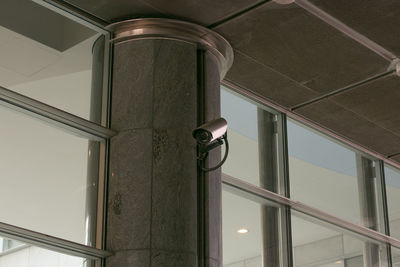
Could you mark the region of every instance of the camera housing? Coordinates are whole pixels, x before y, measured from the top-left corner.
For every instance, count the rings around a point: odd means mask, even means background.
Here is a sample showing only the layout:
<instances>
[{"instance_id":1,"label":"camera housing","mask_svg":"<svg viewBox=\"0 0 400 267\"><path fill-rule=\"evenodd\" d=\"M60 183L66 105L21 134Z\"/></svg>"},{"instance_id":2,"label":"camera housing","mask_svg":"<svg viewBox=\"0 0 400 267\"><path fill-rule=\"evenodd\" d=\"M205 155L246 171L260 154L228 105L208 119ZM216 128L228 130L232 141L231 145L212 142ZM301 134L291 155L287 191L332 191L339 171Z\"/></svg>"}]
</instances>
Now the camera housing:
<instances>
[{"instance_id":1,"label":"camera housing","mask_svg":"<svg viewBox=\"0 0 400 267\"><path fill-rule=\"evenodd\" d=\"M202 171L207 172L215 170L219 168L223 165L227 158L229 149L229 145L227 137L227 122L224 118L220 118L206 123L193 130L192 135L196 140L198 144L197 156L198 162L198 166ZM204 167L205 161L208 155L208 152L224 144L226 148L224 157L220 163L213 167L209 168Z\"/></svg>"},{"instance_id":2,"label":"camera housing","mask_svg":"<svg viewBox=\"0 0 400 267\"><path fill-rule=\"evenodd\" d=\"M219 138L223 137L223 136L227 131L227 122L224 118L220 118L206 123L193 130L192 134L193 136L197 141L199 143L204 145L212 142Z\"/></svg>"}]
</instances>

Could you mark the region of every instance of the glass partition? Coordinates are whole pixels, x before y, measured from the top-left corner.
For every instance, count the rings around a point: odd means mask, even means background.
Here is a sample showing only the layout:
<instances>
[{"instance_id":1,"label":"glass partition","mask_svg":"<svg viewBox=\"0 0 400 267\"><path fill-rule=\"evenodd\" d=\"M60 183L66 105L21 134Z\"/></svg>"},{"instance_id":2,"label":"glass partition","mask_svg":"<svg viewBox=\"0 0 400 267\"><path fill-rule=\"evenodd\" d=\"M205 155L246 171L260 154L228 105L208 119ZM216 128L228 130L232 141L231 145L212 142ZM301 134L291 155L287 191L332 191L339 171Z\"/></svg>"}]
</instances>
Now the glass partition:
<instances>
[{"instance_id":1,"label":"glass partition","mask_svg":"<svg viewBox=\"0 0 400 267\"><path fill-rule=\"evenodd\" d=\"M390 235L395 238L400 239L400 171L388 165L385 165L384 172L385 170L386 191L389 222L390 231Z\"/></svg>"},{"instance_id":2,"label":"glass partition","mask_svg":"<svg viewBox=\"0 0 400 267\"><path fill-rule=\"evenodd\" d=\"M281 212L279 207L263 199L258 201L250 200L224 189L222 195L222 223L223 245L223 267L272 266L280 266L282 259L282 242L279 236L281 235L278 220L272 220L272 216ZM266 266L263 262L264 259L270 263Z\"/></svg>"},{"instance_id":3,"label":"glass partition","mask_svg":"<svg viewBox=\"0 0 400 267\"><path fill-rule=\"evenodd\" d=\"M223 230L224 266L234 267L273 266L285 267L290 266L307 267L367 267L390 266L389 253L389 241L381 237L386 233L385 197L383 184L382 162L369 155L345 145L338 141L291 119L286 122L287 127L285 132L285 117L267 108L263 108L232 93L222 90L222 116L226 118L229 126L228 133L232 151L229 155L227 163L223 167L225 188L235 189L223 192ZM390 229L391 237L400 238L400 211L397 207L400 200L397 186L400 182L400 171L387 165L384 169ZM392 266L400 266L400 250L392 247ZM264 189L282 194L283 190L290 189L290 199L272 194ZM279 264L274 263L274 255L265 247L279 250ZM285 163L289 170L289 188L287 188ZM272 206L259 200L261 194L263 199L275 202ZM284 247L291 247L291 257L285 254ZM287 136L288 155L285 159L285 140ZM378 236L369 230L380 232Z\"/></svg>"},{"instance_id":4,"label":"glass partition","mask_svg":"<svg viewBox=\"0 0 400 267\"><path fill-rule=\"evenodd\" d=\"M287 124L288 134L288 142L290 185L290 193L292 198L319 209L355 223L360 223L360 209L358 191L356 157L356 153L340 145L308 128L301 126L294 121L288 120Z\"/></svg>"},{"instance_id":5,"label":"glass partition","mask_svg":"<svg viewBox=\"0 0 400 267\"><path fill-rule=\"evenodd\" d=\"M19 245L5 250L0 250L0 267L31 267L35 266L46 267L82 267L85 263L89 263L93 264L96 263L96 260L91 260L79 257L71 256L35 246L23 243L15 240L0 237L0 247L1 249L1 244L17 244ZM88 266L95 266L93 265L85 265Z\"/></svg>"},{"instance_id":6,"label":"glass partition","mask_svg":"<svg viewBox=\"0 0 400 267\"><path fill-rule=\"evenodd\" d=\"M227 160L222 167L222 172L231 176L244 180L249 183L256 185L260 184L259 180L258 137L257 114L257 106L233 94L222 87L221 94L221 116L227 120L228 124L228 138L230 146L230 150Z\"/></svg>"},{"instance_id":7,"label":"glass partition","mask_svg":"<svg viewBox=\"0 0 400 267\"><path fill-rule=\"evenodd\" d=\"M388 266L387 251L387 245L371 239L358 235L337 227L330 223L319 221L319 220L297 212L293 212L292 217L292 233L294 266L332 267L340 266L347 267L357 267Z\"/></svg>"},{"instance_id":8,"label":"glass partition","mask_svg":"<svg viewBox=\"0 0 400 267\"><path fill-rule=\"evenodd\" d=\"M40 101L63 110L86 119L96 120L93 113L100 113L101 103L97 103L90 98L95 95L100 99L102 94L104 45L104 38L99 33L50 10L32 1L23 1L4 0L1 5L0 20L0 86ZM93 48L94 43L98 40L103 43Z\"/></svg>"},{"instance_id":9,"label":"glass partition","mask_svg":"<svg viewBox=\"0 0 400 267\"><path fill-rule=\"evenodd\" d=\"M265 108L254 104L226 90L222 86L221 97L221 111L222 117L226 118L228 122L228 137L230 145L230 149L228 159L222 167L223 173L245 181L248 183L265 188L273 192L282 193L283 171L282 135L281 134L282 120L280 115Z\"/></svg>"},{"instance_id":10,"label":"glass partition","mask_svg":"<svg viewBox=\"0 0 400 267\"><path fill-rule=\"evenodd\" d=\"M97 176L89 183L88 175L89 171L88 166L90 160L92 168L98 168L98 162L91 162L97 159L96 150L88 150L89 140L70 134L43 122L18 112L0 106L0 167L1 171L0 180L0 221L9 224L84 244L87 232L95 226L95 219L87 217L87 207L94 207L94 211L89 211L95 213L97 209Z\"/></svg>"}]
</instances>

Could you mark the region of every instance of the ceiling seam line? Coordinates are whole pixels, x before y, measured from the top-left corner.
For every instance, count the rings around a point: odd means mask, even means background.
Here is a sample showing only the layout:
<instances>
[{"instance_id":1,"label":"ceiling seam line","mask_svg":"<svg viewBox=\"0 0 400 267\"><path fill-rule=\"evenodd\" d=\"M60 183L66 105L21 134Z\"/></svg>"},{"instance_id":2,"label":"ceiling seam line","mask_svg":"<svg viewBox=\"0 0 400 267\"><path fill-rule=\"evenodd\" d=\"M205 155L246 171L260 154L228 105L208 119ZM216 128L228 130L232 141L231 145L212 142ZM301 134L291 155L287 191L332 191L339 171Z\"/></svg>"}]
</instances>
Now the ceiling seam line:
<instances>
[{"instance_id":1,"label":"ceiling seam line","mask_svg":"<svg viewBox=\"0 0 400 267\"><path fill-rule=\"evenodd\" d=\"M307 0L295 0L296 5L297 5L316 17L333 27L355 41L374 52L389 61L391 61L397 58L397 56L372 40L363 35L328 13L324 11L320 8L311 3Z\"/></svg>"},{"instance_id":2,"label":"ceiling seam line","mask_svg":"<svg viewBox=\"0 0 400 267\"><path fill-rule=\"evenodd\" d=\"M79 22L80 20L90 24L93 26L106 32L109 32L105 28L110 22L96 15L81 8L76 5L66 2L62 0L31 0L38 4L46 7L53 11L62 15L78 23L82 24L82 22ZM89 25L83 24L87 27Z\"/></svg>"},{"instance_id":3,"label":"ceiling seam line","mask_svg":"<svg viewBox=\"0 0 400 267\"><path fill-rule=\"evenodd\" d=\"M227 17L208 26L207 27L207 28L212 29L220 26L226 23L243 15L269 2L271 2L267 0L262 0L264 1L259 2L244 9Z\"/></svg>"},{"instance_id":4,"label":"ceiling seam line","mask_svg":"<svg viewBox=\"0 0 400 267\"><path fill-rule=\"evenodd\" d=\"M254 58L243 52L238 49L234 48L234 53L236 53L240 54L245 57L257 64L258 64L272 72L282 77L298 86L311 92L315 92L314 90L301 83L284 73L278 70L273 67L259 61L258 61Z\"/></svg>"},{"instance_id":5,"label":"ceiling seam line","mask_svg":"<svg viewBox=\"0 0 400 267\"><path fill-rule=\"evenodd\" d=\"M400 152L396 153L395 153L388 156L388 158L394 157L400 155Z\"/></svg>"},{"instance_id":6,"label":"ceiling seam line","mask_svg":"<svg viewBox=\"0 0 400 267\"><path fill-rule=\"evenodd\" d=\"M363 80L349 85L335 90L328 93L312 99L296 105L291 107L290 110L293 111L304 107L322 100L336 95L343 92L350 90L369 83L380 79L392 74L396 72L395 70L390 70L385 72L375 75Z\"/></svg>"}]
</instances>

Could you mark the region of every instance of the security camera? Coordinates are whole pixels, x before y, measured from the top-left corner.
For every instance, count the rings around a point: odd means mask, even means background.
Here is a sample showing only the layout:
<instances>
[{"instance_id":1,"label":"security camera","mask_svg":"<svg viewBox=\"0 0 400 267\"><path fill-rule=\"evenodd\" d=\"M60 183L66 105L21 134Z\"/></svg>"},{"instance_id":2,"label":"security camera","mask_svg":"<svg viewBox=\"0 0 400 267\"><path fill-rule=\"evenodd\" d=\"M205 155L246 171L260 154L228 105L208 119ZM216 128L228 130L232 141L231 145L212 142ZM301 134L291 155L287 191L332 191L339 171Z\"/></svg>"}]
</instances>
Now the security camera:
<instances>
[{"instance_id":1,"label":"security camera","mask_svg":"<svg viewBox=\"0 0 400 267\"><path fill-rule=\"evenodd\" d=\"M206 123L193 130L192 136L196 139L198 143L203 144L211 143L212 142L219 138L223 137L223 136L227 131L227 122L224 118L220 118Z\"/></svg>"},{"instance_id":2,"label":"security camera","mask_svg":"<svg viewBox=\"0 0 400 267\"><path fill-rule=\"evenodd\" d=\"M212 171L217 169L222 166L227 158L229 147L227 136L227 122L224 118L220 118L206 123L193 130L192 135L197 140L198 146L198 164L199 168L205 172ZM211 168L204 168L204 160L208 157L208 152L224 144L224 141L226 147L224 156L221 162L215 166Z\"/></svg>"}]
</instances>

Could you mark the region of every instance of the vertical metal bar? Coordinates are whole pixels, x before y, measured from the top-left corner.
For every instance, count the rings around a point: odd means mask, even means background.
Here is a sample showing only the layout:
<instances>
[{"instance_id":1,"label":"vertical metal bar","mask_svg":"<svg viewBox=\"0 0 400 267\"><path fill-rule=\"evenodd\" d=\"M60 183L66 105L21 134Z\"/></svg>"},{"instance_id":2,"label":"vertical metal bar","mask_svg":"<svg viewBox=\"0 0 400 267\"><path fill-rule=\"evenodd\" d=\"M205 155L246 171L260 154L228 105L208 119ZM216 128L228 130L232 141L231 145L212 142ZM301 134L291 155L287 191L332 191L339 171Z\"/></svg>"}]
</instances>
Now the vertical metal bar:
<instances>
[{"instance_id":1,"label":"vertical metal bar","mask_svg":"<svg viewBox=\"0 0 400 267\"><path fill-rule=\"evenodd\" d=\"M198 238L198 260L197 267L205 267L206 242L205 244L206 236L206 228L205 194L205 174L199 167L197 177L198 181L197 186L197 208ZM204 81L205 71L204 67L205 63L205 52L202 50L198 50L197 53L197 97L198 101L197 114L197 122L199 126L205 122L205 86ZM201 167L205 167L203 160L201 163Z\"/></svg>"},{"instance_id":2,"label":"vertical metal bar","mask_svg":"<svg viewBox=\"0 0 400 267\"><path fill-rule=\"evenodd\" d=\"M259 155L259 166L260 186L270 191L277 193L279 189L277 141L276 136L277 131L275 115L258 108L258 133ZM280 266L280 251L279 208L263 205L261 208L261 222L263 246L262 249L262 257L263 267L275 267Z\"/></svg>"},{"instance_id":3,"label":"vertical metal bar","mask_svg":"<svg viewBox=\"0 0 400 267\"><path fill-rule=\"evenodd\" d=\"M384 163L381 159L376 162L376 177L377 181L376 182L377 190L379 219L380 223L379 224L379 231L384 234L388 236L390 235L390 231L389 218L387 202L386 188L386 184L384 168ZM387 262L387 266L392 266L391 247L388 243L386 249L382 249L381 253L381 257L382 261Z\"/></svg>"},{"instance_id":4,"label":"vertical metal bar","mask_svg":"<svg viewBox=\"0 0 400 267\"><path fill-rule=\"evenodd\" d=\"M356 156L357 174L359 202L360 206L361 222L362 225L373 230L378 230L378 215L376 203L376 188L375 184L376 180L375 169L373 165L373 161L365 157L359 153L357 153ZM368 241L363 243L363 251L364 267L371 267L380 266L379 245Z\"/></svg>"},{"instance_id":5,"label":"vertical metal bar","mask_svg":"<svg viewBox=\"0 0 400 267\"><path fill-rule=\"evenodd\" d=\"M289 157L288 153L287 130L287 118L285 114L281 113L277 117L277 128L278 150L278 164L280 188L280 194L281 194L288 198L290 197L289 168ZM286 206L280 210L280 221L281 243L281 255L282 267L289 267L293 266L293 261L291 227L291 212L290 207Z\"/></svg>"}]
</instances>

